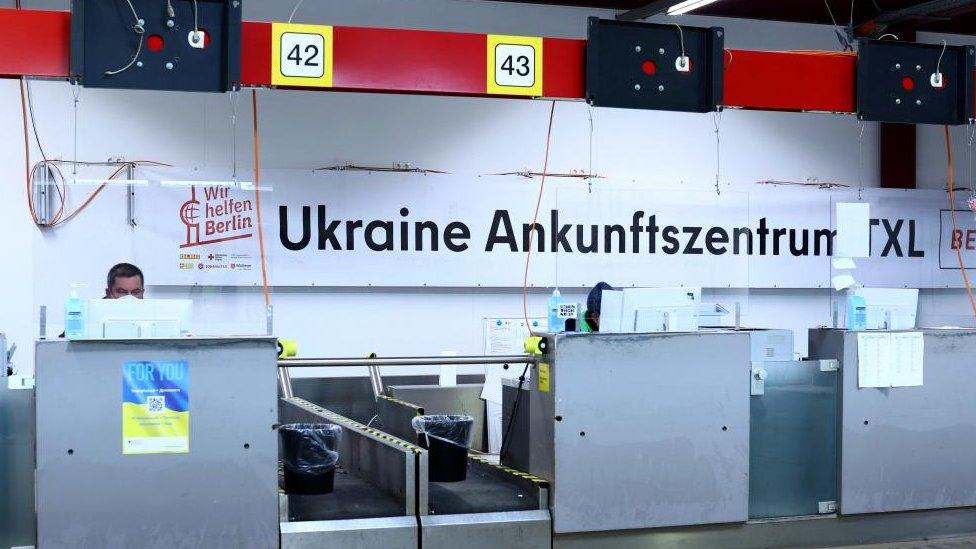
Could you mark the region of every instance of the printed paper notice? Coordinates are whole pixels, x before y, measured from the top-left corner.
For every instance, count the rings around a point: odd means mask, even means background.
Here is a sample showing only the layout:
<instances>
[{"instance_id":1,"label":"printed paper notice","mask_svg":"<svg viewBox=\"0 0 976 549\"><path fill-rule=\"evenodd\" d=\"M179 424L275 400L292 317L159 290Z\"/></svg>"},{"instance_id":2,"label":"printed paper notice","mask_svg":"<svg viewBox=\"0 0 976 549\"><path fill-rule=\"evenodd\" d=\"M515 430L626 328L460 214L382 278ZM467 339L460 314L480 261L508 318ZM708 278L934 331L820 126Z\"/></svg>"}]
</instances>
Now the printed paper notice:
<instances>
[{"instance_id":1,"label":"printed paper notice","mask_svg":"<svg viewBox=\"0 0 976 549\"><path fill-rule=\"evenodd\" d=\"M525 354L524 341L530 334L530 330L524 319L502 318L485 318L484 351L485 355L516 355ZM485 382L481 398L490 402L501 404L502 400L502 389L501 382L502 378L518 378L524 369L524 364L510 364L507 371L502 364L487 366L485 372ZM543 330L544 319L538 318L529 318L533 331L538 332ZM526 379L531 377L528 373Z\"/></svg>"},{"instance_id":2,"label":"printed paper notice","mask_svg":"<svg viewBox=\"0 0 976 549\"><path fill-rule=\"evenodd\" d=\"M891 341L889 333L858 333L858 388L868 388L891 387L889 363L890 364Z\"/></svg>"},{"instance_id":3,"label":"printed paper notice","mask_svg":"<svg viewBox=\"0 0 976 549\"><path fill-rule=\"evenodd\" d=\"M189 453L189 421L188 365L186 361L139 361L123 363L122 408L122 444L123 454Z\"/></svg>"},{"instance_id":4,"label":"printed paper notice","mask_svg":"<svg viewBox=\"0 0 976 549\"><path fill-rule=\"evenodd\" d=\"M866 203L836 203L836 224L837 234L834 255L839 257L856 258L870 256L870 205Z\"/></svg>"},{"instance_id":5,"label":"printed paper notice","mask_svg":"<svg viewBox=\"0 0 976 549\"><path fill-rule=\"evenodd\" d=\"M892 341L892 350L893 358L892 362L891 383L892 387L923 386L924 346L924 335L920 332L891 333Z\"/></svg>"},{"instance_id":6,"label":"printed paper notice","mask_svg":"<svg viewBox=\"0 0 976 549\"><path fill-rule=\"evenodd\" d=\"M917 386L923 385L924 345L924 335L920 332L891 332L877 333L864 332L858 334L858 387L863 388L879 388Z\"/></svg>"}]
</instances>

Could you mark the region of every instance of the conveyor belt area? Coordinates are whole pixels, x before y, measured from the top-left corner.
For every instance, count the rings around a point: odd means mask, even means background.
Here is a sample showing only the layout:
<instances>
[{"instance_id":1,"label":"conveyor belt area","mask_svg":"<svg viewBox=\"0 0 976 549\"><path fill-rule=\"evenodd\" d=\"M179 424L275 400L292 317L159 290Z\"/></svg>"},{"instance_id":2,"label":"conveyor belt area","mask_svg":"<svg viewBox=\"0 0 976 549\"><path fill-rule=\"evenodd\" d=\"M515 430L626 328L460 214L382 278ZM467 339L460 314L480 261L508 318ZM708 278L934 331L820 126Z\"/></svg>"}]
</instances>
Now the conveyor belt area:
<instances>
[{"instance_id":1,"label":"conveyor belt area","mask_svg":"<svg viewBox=\"0 0 976 549\"><path fill-rule=\"evenodd\" d=\"M463 482L443 483L430 482L429 487L429 510L432 515L480 513L531 510L539 509L538 493L525 490L514 483L500 481L498 476L491 475L479 467L469 467L467 478Z\"/></svg>"},{"instance_id":2,"label":"conveyor belt area","mask_svg":"<svg viewBox=\"0 0 976 549\"><path fill-rule=\"evenodd\" d=\"M335 479L334 491L328 494L316 495L288 495L289 521L293 522L371 518L401 516L405 506L393 497L358 477L341 469L337 469Z\"/></svg>"}]
</instances>

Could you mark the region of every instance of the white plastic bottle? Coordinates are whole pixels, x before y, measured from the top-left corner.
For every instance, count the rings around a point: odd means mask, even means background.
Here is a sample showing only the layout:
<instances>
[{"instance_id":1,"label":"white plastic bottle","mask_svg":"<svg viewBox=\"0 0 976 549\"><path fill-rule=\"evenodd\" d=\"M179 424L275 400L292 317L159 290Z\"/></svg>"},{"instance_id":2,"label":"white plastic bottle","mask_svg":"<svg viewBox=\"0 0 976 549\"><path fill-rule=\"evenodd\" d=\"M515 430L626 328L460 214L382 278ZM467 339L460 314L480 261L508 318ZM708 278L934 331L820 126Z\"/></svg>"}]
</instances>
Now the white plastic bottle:
<instances>
[{"instance_id":1,"label":"white plastic bottle","mask_svg":"<svg viewBox=\"0 0 976 549\"><path fill-rule=\"evenodd\" d=\"M85 338L86 329L86 305L84 300L78 296L77 286L73 285L68 298L65 302L65 336L68 340Z\"/></svg>"},{"instance_id":2,"label":"white plastic bottle","mask_svg":"<svg viewBox=\"0 0 976 549\"><path fill-rule=\"evenodd\" d=\"M559 311L561 303L561 295L557 287L553 292L548 303L548 333L557 333L565 330L565 320L559 317Z\"/></svg>"}]
</instances>

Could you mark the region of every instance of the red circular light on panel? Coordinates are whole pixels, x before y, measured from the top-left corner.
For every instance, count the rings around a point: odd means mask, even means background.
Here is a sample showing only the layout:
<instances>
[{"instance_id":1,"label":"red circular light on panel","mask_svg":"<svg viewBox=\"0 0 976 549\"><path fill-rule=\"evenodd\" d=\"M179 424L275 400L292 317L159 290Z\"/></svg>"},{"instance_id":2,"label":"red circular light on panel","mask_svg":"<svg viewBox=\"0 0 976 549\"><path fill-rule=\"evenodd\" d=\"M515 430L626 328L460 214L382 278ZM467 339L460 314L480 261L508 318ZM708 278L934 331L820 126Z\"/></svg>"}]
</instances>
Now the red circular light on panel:
<instances>
[{"instance_id":1,"label":"red circular light on panel","mask_svg":"<svg viewBox=\"0 0 976 549\"><path fill-rule=\"evenodd\" d=\"M906 91L912 91L915 86L914 80L909 76L904 76L901 83L903 89Z\"/></svg>"},{"instance_id":2,"label":"red circular light on panel","mask_svg":"<svg viewBox=\"0 0 976 549\"><path fill-rule=\"evenodd\" d=\"M642 63L641 68L644 73L648 75L654 75L657 69L656 65L652 60L647 60Z\"/></svg>"},{"instance_id":3,"label":"red circular light on panel","mask_svg":"<svg viewBox=\"0 0 976 549\"><path fill-rule=\"evenodd\" d=\"M163 49L164 45L164 40L161 36L157 34L153 34L146 38L146 46L148 50L153 51L159 51Z\"/></svg>"}]
</instances>

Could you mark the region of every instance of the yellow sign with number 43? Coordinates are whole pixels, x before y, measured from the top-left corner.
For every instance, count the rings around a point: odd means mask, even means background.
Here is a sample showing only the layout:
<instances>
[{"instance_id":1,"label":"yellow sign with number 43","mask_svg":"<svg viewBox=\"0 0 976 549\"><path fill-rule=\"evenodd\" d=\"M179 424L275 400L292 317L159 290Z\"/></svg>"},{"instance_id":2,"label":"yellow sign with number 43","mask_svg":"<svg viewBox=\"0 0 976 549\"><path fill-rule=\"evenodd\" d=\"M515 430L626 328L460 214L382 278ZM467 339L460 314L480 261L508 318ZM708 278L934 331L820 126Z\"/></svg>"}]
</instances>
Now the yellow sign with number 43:
<instances>
[{"instance_id":1,"label":"yellow sign with number 43","mask_svg":"<svg viewBox=\"0 0 976 549\"><path fill-rule=\"evenodd\" d=\"M538 37L487 35L487 93L494 95L543 96L543 39Z\"/></svg>"}]
</instances>

